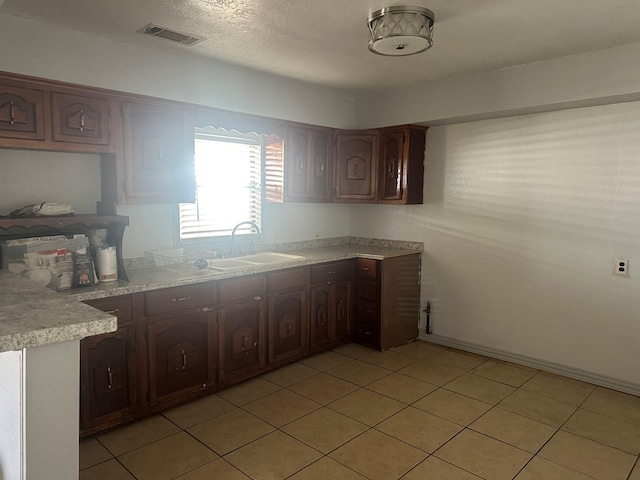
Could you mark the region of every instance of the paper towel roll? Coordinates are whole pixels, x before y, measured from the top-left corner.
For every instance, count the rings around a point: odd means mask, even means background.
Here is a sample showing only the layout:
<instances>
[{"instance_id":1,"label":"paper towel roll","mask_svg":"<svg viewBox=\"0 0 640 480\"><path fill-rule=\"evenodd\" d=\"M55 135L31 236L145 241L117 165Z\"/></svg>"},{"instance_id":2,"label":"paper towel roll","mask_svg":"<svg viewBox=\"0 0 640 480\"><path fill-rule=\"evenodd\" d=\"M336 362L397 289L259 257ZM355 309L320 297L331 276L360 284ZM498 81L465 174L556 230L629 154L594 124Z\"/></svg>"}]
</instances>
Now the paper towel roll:
<instances>
[{"instance_id":1,"label":"paper towel roll","mask_svg":"<svg viewBox=\"0 0 640 480\"><path fill-rule=\"evenodd\" d=\"M118 276L117 273L117 264L116 247L109 247L107 248L100 248L96 250L96 259L98 274L98 278L100 282L105 282L116 281Z\"/></svg>"}]
</instances>

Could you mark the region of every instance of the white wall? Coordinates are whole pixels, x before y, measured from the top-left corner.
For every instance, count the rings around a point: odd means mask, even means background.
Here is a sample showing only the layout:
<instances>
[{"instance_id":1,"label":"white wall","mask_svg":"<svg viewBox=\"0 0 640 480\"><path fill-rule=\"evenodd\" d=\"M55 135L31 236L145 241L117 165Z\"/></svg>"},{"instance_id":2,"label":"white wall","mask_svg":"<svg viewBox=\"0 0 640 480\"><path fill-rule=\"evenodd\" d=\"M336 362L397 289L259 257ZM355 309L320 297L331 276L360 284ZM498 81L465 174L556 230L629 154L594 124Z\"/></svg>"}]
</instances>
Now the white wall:
<instances>
[{"instance_id":1,"label":"white wall","mask_svg":"<svg viewBox=\"0 0 640 480\"><path fill-rule=\"evenodd\" d=\"M432 301L432 329L437 335L612 377L640 386L637 349L640 344L640 176L640 103L626 103L430 128L428 132L424 205L405 207L356 206L352 210L351 235L424 241L422 302ZM615 256L630 258L630 278L612 276Z\"/></svg>"},{"instance_id":2,"label":"white wall","mask_svg":"<svg viewBox=\"0 0 640 480\"><path fill-rule=\"evenodd\" d=\"M23 365L23 351L6 351L0 353L0 384L2 388L0 395L0 434L0 480L21 479L23 468L21 460L21 454L23 450L23 407L22 403L23 391L22 377Z\"/></svg>"},{"instance_id":3,"label":"white wall","mask_svg":"<svg viewBox=\"0 0 640 480\"><path fill-rule=\"evenodd\" d=\"M344 236L349 235L350 206L338 204L270 204L263 204L263 238L266 243L278 243ZM176 236L175 205L119 205L117 214L129 216L130 224L125 231L123 254L125 258L144 257L144 252L162 246L172 246Z\"/></svg>"},{"instance_id":4,"label":"white wall","mask_svg":"<svg viewBox=\"0 0 640 480\"><path fill-rule=\"evenodd\" d=\"M268 243L280 243L284 242L309 240L317 238L328 238L345 236L349 235L350 206L345 204L300 204L263 204L264 239Z\"/></svg>"},{"instance_id":5,"label":"white wall","mask_svg":"<svg viewBox=\"0 0 640 480\"><path fill-rule=\"evenodd\" d=\"M100 200L100 155L91 155L4 149L0 149L0 215L5 215L17 208L45 201L72 204L75 208L76 213L96 213L96 202Z\"/></svg>"}]
</instances>

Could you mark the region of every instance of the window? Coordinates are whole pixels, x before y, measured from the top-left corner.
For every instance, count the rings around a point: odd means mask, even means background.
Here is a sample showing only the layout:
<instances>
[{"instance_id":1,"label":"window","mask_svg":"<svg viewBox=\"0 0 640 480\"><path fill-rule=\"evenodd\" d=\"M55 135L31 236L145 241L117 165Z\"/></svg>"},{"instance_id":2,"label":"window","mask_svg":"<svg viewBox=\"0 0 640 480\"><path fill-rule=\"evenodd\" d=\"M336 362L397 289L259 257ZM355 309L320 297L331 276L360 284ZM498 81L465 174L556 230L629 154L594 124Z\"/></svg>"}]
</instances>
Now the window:
<instances>
[{"instance_id":1,"label":"window","mask_svg":"<svg viewBox=\"0 0 640 480\"><path fill-rule=\"evenodd\" d=\"M196 204L179 204L179 219L180 241L186 240L226 236L230 235L234 226L243 221L252 221L261 227L261 137L256 134L238 134L221 129L207 128L196 128L195 140ZM251 226L245 226L237 231L241 233L251 233Z\"/></svg>"}]
</instances>

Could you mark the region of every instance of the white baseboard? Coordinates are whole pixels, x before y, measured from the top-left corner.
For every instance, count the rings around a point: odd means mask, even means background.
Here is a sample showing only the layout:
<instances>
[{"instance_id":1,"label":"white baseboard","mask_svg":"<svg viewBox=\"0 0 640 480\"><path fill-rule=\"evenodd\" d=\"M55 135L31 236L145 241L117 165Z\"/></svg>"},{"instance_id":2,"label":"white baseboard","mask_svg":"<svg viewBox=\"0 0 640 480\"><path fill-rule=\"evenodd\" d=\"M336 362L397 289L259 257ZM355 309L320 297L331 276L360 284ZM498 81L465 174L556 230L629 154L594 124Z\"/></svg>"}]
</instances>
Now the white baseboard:
<instances>
[{"instance_id":1,"label":"white baseboard","mask_svg":"<svg viewBox=\"0 0 640 480\"><path fill-rule=\"evenodd\" d=\"M640 385L635 383L629 382L623 380L578 369L560 364L480 345L434 334L427 335L421 331L418 339L451 347L534 368L566 376L575 379L635 395L640 397Z\"/></svg>"}]
</instances>

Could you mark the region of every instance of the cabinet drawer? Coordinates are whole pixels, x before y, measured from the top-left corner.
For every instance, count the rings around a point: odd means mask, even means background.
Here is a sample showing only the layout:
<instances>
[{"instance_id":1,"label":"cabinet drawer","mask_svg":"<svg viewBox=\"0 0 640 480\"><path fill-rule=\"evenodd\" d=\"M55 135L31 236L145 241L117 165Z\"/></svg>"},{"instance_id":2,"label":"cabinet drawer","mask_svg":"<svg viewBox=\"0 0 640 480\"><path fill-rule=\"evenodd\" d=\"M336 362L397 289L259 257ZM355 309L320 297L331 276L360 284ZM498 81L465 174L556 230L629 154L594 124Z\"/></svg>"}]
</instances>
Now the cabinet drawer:
<instances>
[{"instance_id":1,"label":"cabinet drawer","mask_svg":"<svg viewBox=\"0 0 640 480\"><path fill-rule=\"evenodd\" d=\"M356 301L356 323L358 324L362 323L372 325L379 325L379 320L378 313L377 302L369 300L358 298Z\"/></svg>"},{"instance_id":2,"label":"cabinet drawer","mask_svg":"<svg viewBox=\"0 0 640 480\"><path fill-rule=\"evenodd\" d=\"M83 302L103 312L117 316L118 320L118 329L121 326L132 322L132 318L131 295L127 295L123 296L115 297L87 301Z\"/></svg>"},{"instance_id":3,"label":"cabinet drawer","mask_svg":"<svg viewBox=\"0 0 640 480\"><path fill-rule=\"evenodd\" d=\"M378 289L378 285L376 281L361 281L363 280L357 282L355 291L358 298L363 298L373 300L377 300L379 297Z\"/></svg>"},{"instance_id":4,"label":"cabinet drawer","mask_svg":"<svg viewBox=\"0 0 640 480\"><path fill-rule=\"evenodd\" d=\"M213 286L209 283L202 283L147 292L145 294L145 315L152 315L214 305L214 301Z\"/></svg>"},{"instance_id":5,"label":"cabinet drawer","mask_svg":"<svg viewBox=\"0 0 640 480\"><path fill-rule=\"evenodd\" d=\"M334 283L351 279L353 275L353 262L349 260L349 261L331 263L311 267L311 284L326 283Z\"/></svg>"},{"instance_id":6,"label":"cabinet drawer","mask_svg":"<svg viewBox=\"0 0 640 480\"><path fill-rule=\"evenodd\" d=\"M379 330L376 325L364 324L356 324L354 335L356 340L364 344L379 347L380 339L380 334Z\"/></svg>"},{"instance_id":7,"label":"cabinet drawer","mask_svg":"<svg viewBox=\"0 0 640 480\"><path fill-rule=\"evenodd\" d=\"M220 302L225 302L263 295L266 291L266 275L253 275L255 276L243 277L221 281L218 286Z\"/></svg>"},{"instance_id":8,"label":"cabinet drawer","mask_svg":"<svg viewBox=\"0 0 640 480\"><path fill-rule=\"evenodd\" d=\"M301 289L305 287L307 268L297 268L293 269L271 273L267 274L267 283L268 291L272 291L299 288Z\"/></svg>"},{"instance_id":9,"label":"cabinet drawer","mask_svg":"<svg viewBox=\"0 0 640 480\"><path fill-rule=\"evenodd\" d=\"M373 259L357 258L357 266L356 270L358 278L369 279L376 279L377 275L378 261Z\"/></svg>"}]
</instances>

